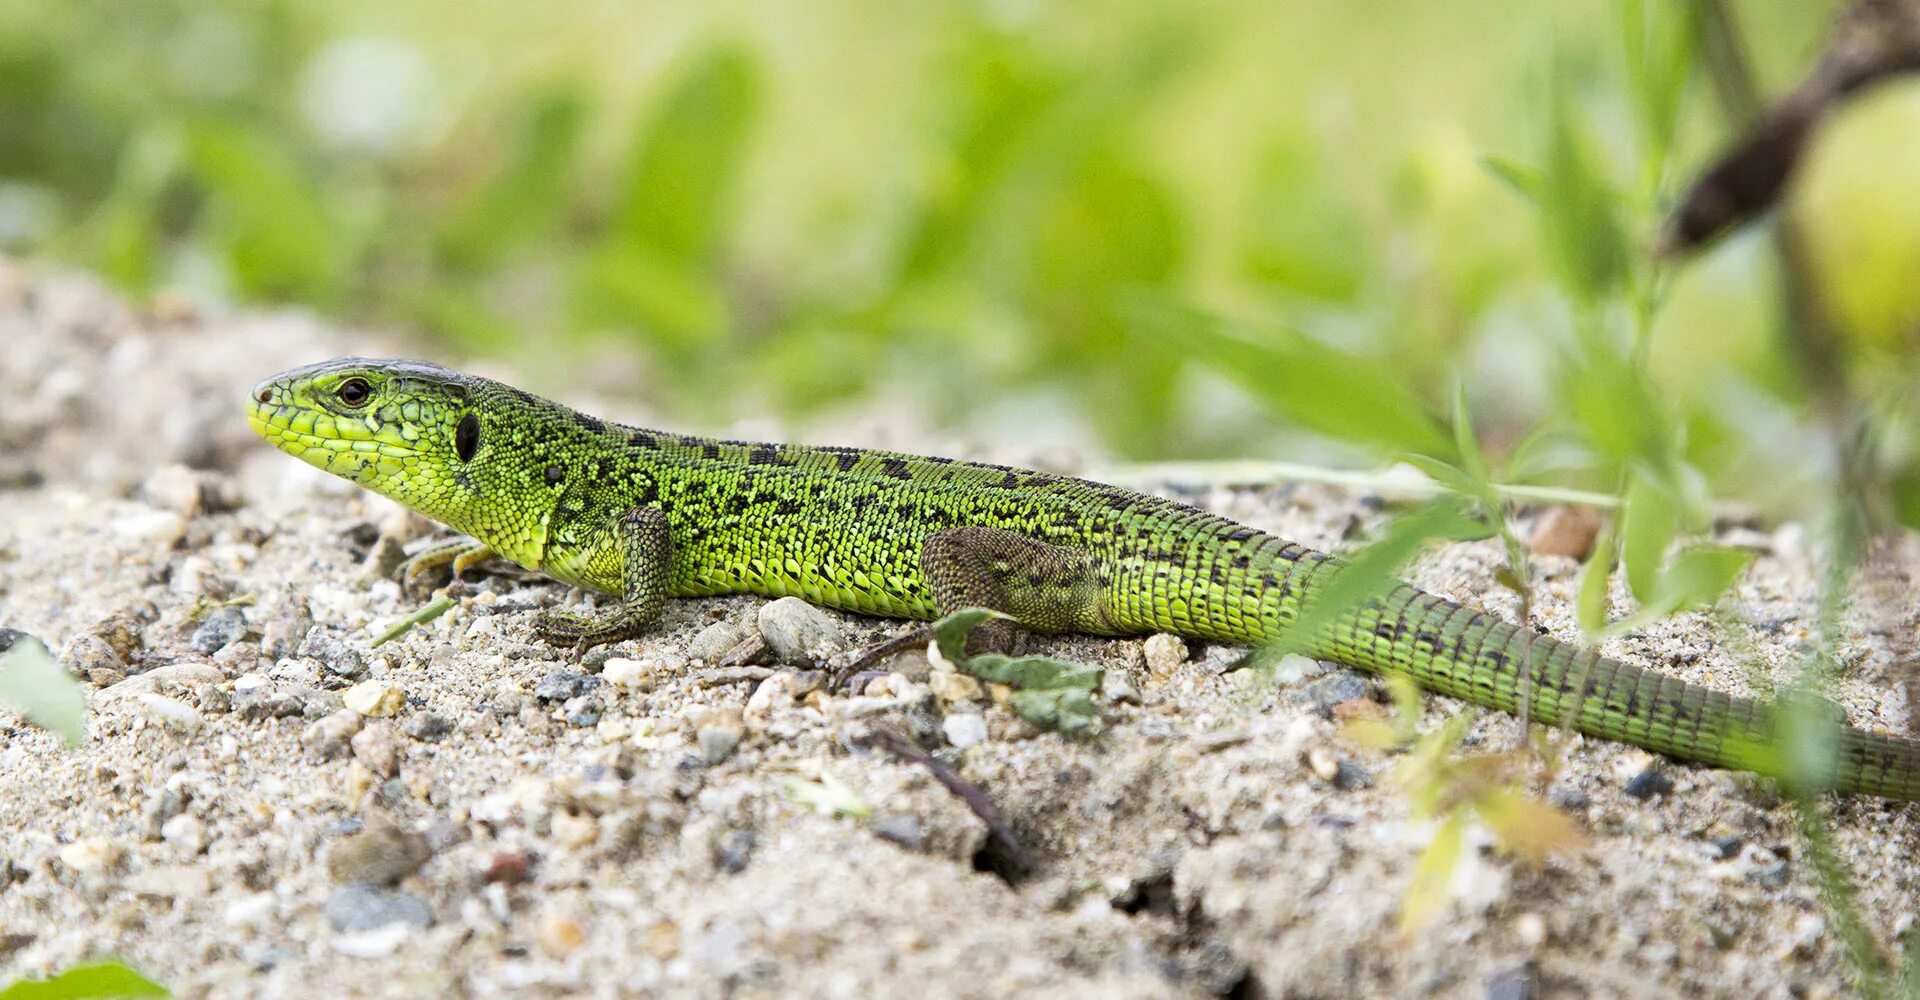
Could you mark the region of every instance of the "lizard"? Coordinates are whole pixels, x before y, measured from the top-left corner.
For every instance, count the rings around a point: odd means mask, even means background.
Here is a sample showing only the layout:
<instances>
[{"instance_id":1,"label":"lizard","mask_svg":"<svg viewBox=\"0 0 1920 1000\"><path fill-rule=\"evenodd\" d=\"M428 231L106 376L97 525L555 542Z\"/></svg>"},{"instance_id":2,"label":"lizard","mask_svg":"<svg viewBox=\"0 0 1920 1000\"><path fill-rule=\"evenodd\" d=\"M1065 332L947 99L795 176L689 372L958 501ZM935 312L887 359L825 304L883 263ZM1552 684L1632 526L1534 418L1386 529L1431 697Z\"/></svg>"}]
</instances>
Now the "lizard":
<instances>
[{"instance_id":1,"label":"lizard","mask_svg":"<svg viewBox=\"0 0 1920 1000\"><path fill-rule=\"evenodd\" d=\"M999 611L1024 632L1124 636L1168 632L1195 639L1256 646L1280 640L1345 563L1340 559L1180 502L1064 475L880 450L735 441L663 432L606 421L499 382L422 362L342 358L277 374L254 386L248 406L251 427L280 450L413 509L460 534L413 555L401 572L411 574L498 557L567 584L616 596L612 607L587 613L550 607L534 619L537 637L577 649L643 635L671 598L738 593L788 596L863 615L925 620L969 606ZM1689 761L1806 781L1807 766L1752 751L1780 745L1787 720L1778 703L1737 697L1613 658L1400 583L1326 616L1311 635L1288 638L1307 655L1386 675L1404 675L1430 691ZM1817 787L1900 800L1920 800L1920 742L1838 725L1833 753L1811 781Z\"/></svg>"}]
</instances>

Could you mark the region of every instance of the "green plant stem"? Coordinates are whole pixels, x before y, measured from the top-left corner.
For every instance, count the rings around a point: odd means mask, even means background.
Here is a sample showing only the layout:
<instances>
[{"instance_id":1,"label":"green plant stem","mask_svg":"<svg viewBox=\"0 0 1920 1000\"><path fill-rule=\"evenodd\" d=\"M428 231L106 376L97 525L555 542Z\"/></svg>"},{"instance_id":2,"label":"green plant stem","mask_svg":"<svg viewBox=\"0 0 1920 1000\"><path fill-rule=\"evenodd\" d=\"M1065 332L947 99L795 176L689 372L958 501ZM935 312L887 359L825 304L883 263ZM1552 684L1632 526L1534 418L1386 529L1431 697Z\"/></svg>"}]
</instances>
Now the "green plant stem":
<instances>
[{"instance_id":1,"label":"green plant stem","mask_svg":"<svg viewBox=\"0 0 1920 1000\"><path fill-rule=\"evenodd\" d=\"M1286 482L1303 482L1341 486L1403 500L1426 500L1451 493L1447 487L1418 471L1401 467L1373 470L1344 470L1289 462L1249 460L1226 460L1154 463L1129 463L1095 471L1095 479L1131 487L1173 484L1213 487L1260 486ZM1518 503L1562 504L1612 510L1621 505L1620 495L1556 486L1492 483L1490 487L1501 500Z\"/></svg>"}]
</instances>

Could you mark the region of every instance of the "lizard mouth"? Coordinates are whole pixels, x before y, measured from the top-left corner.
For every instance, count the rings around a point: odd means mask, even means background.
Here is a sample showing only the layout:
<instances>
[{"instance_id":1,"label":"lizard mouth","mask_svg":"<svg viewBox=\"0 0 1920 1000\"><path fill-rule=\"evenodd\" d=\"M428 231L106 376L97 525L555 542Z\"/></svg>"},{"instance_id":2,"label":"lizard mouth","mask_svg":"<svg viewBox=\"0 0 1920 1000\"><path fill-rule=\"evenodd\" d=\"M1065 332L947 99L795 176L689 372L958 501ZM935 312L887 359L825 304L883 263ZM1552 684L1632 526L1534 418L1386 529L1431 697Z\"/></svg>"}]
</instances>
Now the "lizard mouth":
<instances>
[{"instance_id":1,"label":"lizard mouth","mask_svg":"<svg viewBox=\"0 0 1920 1000\"><path fill-rule=\"evenodd\" d=\"M297 429L294 425L300 414L315 413L315 421L336 419L332 414L287 404L278 404L256 397L248 409L248 420L254 431L277 448L314 465L346 475L349 471L334 469L331 463L334 459L410 458L418 454L417 449L373 438L351 438Z\"/></svg>"}]
</instances>

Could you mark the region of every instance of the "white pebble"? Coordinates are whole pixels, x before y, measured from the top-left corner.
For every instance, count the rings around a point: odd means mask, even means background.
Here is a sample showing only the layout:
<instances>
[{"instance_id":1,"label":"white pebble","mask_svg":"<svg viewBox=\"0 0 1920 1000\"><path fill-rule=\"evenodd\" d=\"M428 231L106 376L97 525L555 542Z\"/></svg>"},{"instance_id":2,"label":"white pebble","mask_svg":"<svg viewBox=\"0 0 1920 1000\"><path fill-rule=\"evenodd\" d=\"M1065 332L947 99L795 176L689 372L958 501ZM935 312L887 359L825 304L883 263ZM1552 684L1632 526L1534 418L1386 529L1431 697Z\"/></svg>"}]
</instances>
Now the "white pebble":
<instances>
[{"instance_id":1,"label":"white pebble","mask_svg":"<svg viewBox=\"0 0 1920 1000\"><path fill-rule=\"evenodd\" d=\"M988 738L988 730L985 720L981 715L972 713L946 715L941 727L947 739L954 747L962 749L985 742Z\"/></svg>"}]
</instances>

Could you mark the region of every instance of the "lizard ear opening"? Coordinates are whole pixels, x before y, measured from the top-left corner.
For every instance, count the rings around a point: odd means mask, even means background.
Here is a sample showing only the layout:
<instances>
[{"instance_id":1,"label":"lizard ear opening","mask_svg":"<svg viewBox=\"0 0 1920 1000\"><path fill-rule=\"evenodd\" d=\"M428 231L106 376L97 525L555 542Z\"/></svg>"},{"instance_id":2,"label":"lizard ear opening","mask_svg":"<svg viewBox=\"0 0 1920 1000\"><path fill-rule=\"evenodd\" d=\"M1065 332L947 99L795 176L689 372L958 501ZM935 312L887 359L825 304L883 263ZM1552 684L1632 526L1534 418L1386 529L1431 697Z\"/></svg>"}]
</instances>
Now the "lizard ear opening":
<instances>
[{"instance_id":1,"label":"lizard ear opening","mask_svg":"<svg viewBox=\"0 0 1920 1000\"><path fill-rule=\"evenodd\" d=\"M469 413L460 420L455 430L454 441L457 457L464 463L472 460L479 446L481 427L477 415Z\"/></svg>"}]
</instances>

